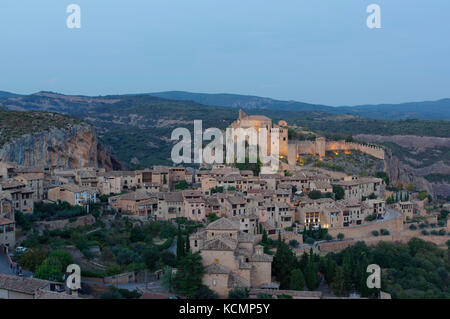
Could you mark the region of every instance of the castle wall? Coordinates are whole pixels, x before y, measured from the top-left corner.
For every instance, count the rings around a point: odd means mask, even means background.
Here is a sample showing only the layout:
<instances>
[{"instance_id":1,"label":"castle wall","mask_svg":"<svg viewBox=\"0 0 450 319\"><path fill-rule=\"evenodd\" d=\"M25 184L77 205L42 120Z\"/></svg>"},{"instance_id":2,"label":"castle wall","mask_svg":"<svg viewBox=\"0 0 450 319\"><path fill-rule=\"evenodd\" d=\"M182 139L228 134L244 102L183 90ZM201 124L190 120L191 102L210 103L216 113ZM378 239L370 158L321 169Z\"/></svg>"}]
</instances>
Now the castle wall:
<instances>
[{"instance_id":1,"label":"castle wall","mask_svg":"<svg viewBox=\"0 0 450 319\"><path fill-rule=\"evenodd\" d=\"M384 160L385 156L384 149L379 147L368 145L363 145L358 143L341 141L327 141L323 138L317 138L316 141L298 141L291 144L296 146L296 150L297 154L303 154L318 155L321 157L325 156L326 151L343 150L356 150L366 154L368 154L376 158ZM290 160L293 155L289 154ZM288 147L294 147L293 145Z\"/></svg>"}]
</instances>

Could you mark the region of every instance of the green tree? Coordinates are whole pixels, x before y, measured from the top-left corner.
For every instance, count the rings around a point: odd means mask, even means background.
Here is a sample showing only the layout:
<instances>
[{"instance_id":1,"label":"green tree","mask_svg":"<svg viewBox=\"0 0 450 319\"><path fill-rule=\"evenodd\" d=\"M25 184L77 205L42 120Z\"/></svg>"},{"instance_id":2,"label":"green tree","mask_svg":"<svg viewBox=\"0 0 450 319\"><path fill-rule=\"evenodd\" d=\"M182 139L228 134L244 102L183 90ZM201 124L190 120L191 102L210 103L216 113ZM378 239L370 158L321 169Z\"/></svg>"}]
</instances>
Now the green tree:
<instances>
[{"instance_id":1,"label":"green tree","mask_svg":"<svg viewBox=\"0 0 450 319\"><path fill-rule=\"evenodd\" d=\"M189 236L186 236L185 243L185 251L186 253L190 252L190 243Z\"/></svg>"},{"instance_id":2,"label":"green tree","mask_svg":"<svg viewBox=\"0 0 450 319\"><path fill-rule=\"evenodd\" d=\"M175 278L173 274L173 271L171 267L166 267L161 278L161 283L162 287L166 289L171 293L172 293L175 285Z\"/></svg>"},{"instance_id":3,"label":"green tree","mask_svg":"<svg viewBox=\"0 0 450 319\"><path fill-rule=\"evenodd\" d=\"M231 299L248 299L249 295L249 293L248 289L242 288L234 288L229 291L228 298Z\"/></svg>"},{"instance_id":4,"label":"green tree","mask_svg":"<svg viewBox=\"0 0 450 319\"><path fill-rule=\"evenodd\" d=\"M32 272L36 271L37 267L41 265L46 258L46 254L40 249L38 248L34 248L26 251L23 256L19 259L19 265L24 269L28 270Z\"/></svg>"},{"instance_id":5,"label":"green tree","mask_svg":"<svg viewBox=\"0 0 450 319\"><path fill-rule=\"evenodd\" d=\"M175 288L176 292L180 294L189 298L193 298L202 285L202 281L204 270L202 263L202 259L198 251L195 254L189 253L181 259L180 264L181 270L176 273L175 280Z\"/></svg>"},{"instance_id":6,"label":"green tree","mask_svg":"<svg viewBox=\"0 0 450 319\"><path fill-rule=\"evenodd\" d=\"M178 231L177 238L177 251L176 249L177 254L177 258L180 262L185 255L185 250L184 239L182 235L180 228Z\"/></svg>"},{"instance_id":7,"label":"green tree","mask_svg":"<svg viewBox=\"0 0 450 319\"><path fill-rule=\"evenodd\" d=\"M311 247L308 264L305 271L305 278L306 286L307 286L309 290L313 291L317 288L319 284L319 280L317 272L317 267L314 260L314 256L312 248Z\"/></svg>"},{"instance_id":8,"label":"green tree","mask_svg":"<svg viewBox=\"0 0 450 319\"><path fill-rule=\"evenodd\" d=\"M295 269L291 272L290 283L290 289L293 290L298 290L300 291L304 289L306 282L305 284L305 279L303 274L301 270L299 269Z\"/></svg>"},{"instance_id":9,"label":"green tree","mask_svg":"<svg viewBox=\"0 0 450 319\"><path fill-rule=\"evenodd\" d=\"M264 244L268 244L268 237L267 232L264 228L262 238L262 243Z\"/></svg>"},{"instance_id":10,"label":"green tree","mask_svg":"<svg viewBox=\"0 0 450 319\"><path fill-rule=\"evenodd\" d=\"M326 280L328 284L331 284L335 278L337 266L336 262L334 261L330 254L327 254L326 258L325 256L325 265L326 269L325 274L325 280Z\"/></svg>"},{"instance_id":11,"label":"green tree","mask_svg":"<svg viewBox=\"0 0 450 319\"><path fill-rule=\"evenodd\" d=\"M339 240L343 240L344 238L345 237L343 233L339 233L337 236L337 237Z\"/></svg>"},{"instance_id":12,"label":"green tree","mask_svg":"<svg viewBox=\"0 0 450 319\"><path fill-rule=\"evenodd\" d=\"M336 269L336 274L334 279L332 283L331 284L331 288L333 289L333 293L337 296L342 297L340 296L344 296L345 292L345 281L343 268L338 266Z\"/></svg>"},{"instance_id":13,"label":"green tree","mask_svg":"<svg viewBox=\"0 0 450 319\"><path fill-rule=\"evenodd\" d=\"M305 270L306 272L306 268L309 262L309 257L307 253L305 252L303 252L302 257L301 255L299 263L300 268L304 274Z\"/></svg>"},{"instance_id":14,"label":"green tree","mask_svg":"<svg viewBox=\"0 0 450 319\"><path fill-rule=\"evenodd\" d=\"M196 299L218 299L219 297L216 293L206 286L204 285L202 285L197 292L194 297Z\"/></svg>"},{"instance_id":15,"label":"green tree","mask_svg":"<svg viewBox=\"0 0 450 319\"><path fill-rule=\"evenodd\" d=\"M186 180L183 180L179 181L177 185L174 187L178 190L184 190L188 188L189 186L189 185Z\"/></svg>"},{"instance_id":16,"label":"green tree","mask_svg":"<svg viewBox=\"0 0 450 319\"><path fill-rule=\"evenodd\" d=\"M275 276L280 283L281 289L285 289L289 287L290 281L290 277L291 271L296 267L297 261L295 255L287 244L281 239L281 236L279 232L277 249L276 253L273 259L272 266L272 270Z\"/></svg>"},{"instance_id":17,"label":"green tree","mask_svg":"<svg viewBox=\"0 0 450 319\"><path fill-rule=\"evenodd\" d=\"M333 185L333 192L335 195L335 199L337 200L341 200L345 198L345 191L343 187L339 185Z\"/></svg>"},{"instance_id":18,"label":"green tree","mask_svg":"<svg viewBox=\"0 0 450 319\"><path fill-rule=\"evenodd\" d=\"M62 267L61 263L58 258L54 257L49 257L44 260L44 261L36 270L33 275L36 279L37 278L45 280L56 281L61 282L63 273L62 271Z\"/></svg>"},{"instance_id":19,"label":"green tree","mask_svg":"<svg viewBox=\"0 0 450 319\"><path fill-rule=\"evenodd\" d=\"M412 183L408 183L406 187L406 189L407 191L412 192L416 191L416 186Z\"/></svg>"},{"instance_id":20,"label":"green tree","mask_svg":"<svg viewBox=\"0 0 450 319\"><path fill-rule=\"evenodd\" d=\"M321 192L317 190L310 191L308 195L310 199L314 199L313 200L322 198L322 194Z\"/></svg>"},{"instance_id":21,"label":"green tree","mask_svg":"<svg viewBox=\"0 0 450 319\"><path fill-rule=\"evenodd\" d=\"M155 267L157 263L160 258L159 251L156 247L150 247L146 249L145 249L143 253L143 260L148 268L152 270L156 268Z\"/></svg>"},{"instance_id":22,"label":"green tree","mask_svg":"<svg viewBox=\"0 0 450 319\"><path fill-rule=\"evenodd\" d=\"M61 269L64 273L67 268L67 266L74 263L74 261L72 256L69 252L59 249L61 250L55 250L50 253L49 257L53 257L57 259L60 263L62 268Z\"/></svg>"},{"instance_id":23,"label":"green tree","mask_svg":"<svg viewBox=\"0 0 450 319\"><path fill-rule=\"evenodd\" d=\"M134 227L131 229L130 236L130 241L134 243L134 242L138 242L146 240L145 239L146 234L142 231L140 227Z\"/></svg>"}]
</instances>

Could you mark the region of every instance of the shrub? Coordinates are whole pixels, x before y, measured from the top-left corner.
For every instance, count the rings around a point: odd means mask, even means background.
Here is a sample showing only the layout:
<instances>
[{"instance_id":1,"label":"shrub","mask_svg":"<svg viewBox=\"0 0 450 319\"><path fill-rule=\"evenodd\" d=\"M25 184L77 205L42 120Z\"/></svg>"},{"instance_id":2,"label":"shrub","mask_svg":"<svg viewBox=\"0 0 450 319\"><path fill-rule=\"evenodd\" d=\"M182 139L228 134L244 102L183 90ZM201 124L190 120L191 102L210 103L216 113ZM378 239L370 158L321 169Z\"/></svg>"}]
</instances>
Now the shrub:
<instances>
[{"instance_id":1,"label":"shrub","mask_svg":"<svg viewBox=\"0 0 450 319\"><path fill-rule=\"evenodd\" d=\"M249 295L249 293L248 289L240 288L236 288L229 291L228 299L248 299Z\"/></svg>"},{"instance_id":2,"label":"shrub","mask_svg":"<svg viewBox=\"0 0 450 319\"><path fill-rule=\"evenodd\" d=\"M429 233L428 231L424 229L424 231L423 229L421 233L426 236L430 234Z\"/></svg>"},{"instance_id":3,"label":"shrub","mask_svg":"<svg viewBox=\"0 0 450 319\"><path fill-rule=\"evenodd\" d=\"M417 230L417 226L415 224L411 224L409 227L410 230Z\"/></svg>"},{"instance_id":4,"label":"shrub","mask_svg":"<svg viewBox=\"0 0 450 319\"><path fill-rule=\"evenodd\" d=\"M438 231L436 230L432 230L431 233L431 235L436 235L434 236L438 235Z\"/></svg>"},{"instance_id":5,"label":"shrub","mask_svg":"<svg viewBox=\"0 0 450 319\"><path fill-rule=\"evenodd\" d=\"M343 233L339 233L337 236L337 237L339 240L343 240L345 236Z\"/></svg>"},{"instance_id":6,"label":"shrub","mask_svg":"<svg viewBox=\"0 0 450 319\"><path fill-rule=\"evenodd\" d=\"M258 293L257 295L257 299L273 299L272 296L272 295L264 293Z\"/></svg>"},{"instance_id":7,"label":"shrub","mask_svg":"<svg viewBox=\"0 0 450 319\"><path fill-rule=\"evenodd\" d=\"M439 235L442 236L446 235L446 231L444 229L440 229L439 231Z\"/></svg>"},{"instance_id":8,"label":"shrub","mask_svg":"<svg viewBox=\"0 0 450 319\"><path fill-rule=\"evenodd\" d=\"M294 248L297 248L299 246L299 242L296 240L294 239L289 241L289 245Z\"/></svg>"},{"instance_id":9,"label":"shrub","mask_svg":"<svg viewBox=\"0 0 450 319\"><path fill-rule=\"evenodd\" d=\"M372 233L372 235L376 237L379 236L379 232L377 230L373 230Z\"/></svg>"},{"instance_id":10,"label":"shrub","mask_svg":"<svg viewBox=\"0 0 450 319\"><path fill-rule=\"evenodd\" d=\"M423 229L428 227L428 225L424 223L420 223L419 226L419 228Z\"/></svg>"},{"instance_id":11,"label":"shrub","mask_svg":"<svg viewBox=\"0 0 450 319\"><path fill-rule=\"evenodd\" d=\"M310 245L314 244L315 240L313 238L309 237L307 237L305 241L305 243Z\"/></svg>"},{"instance_id":12,"label":"shrub","mask_svg":"<svg viewBox=\"0 0 450 319\"><path fill-rule=\"evenodd\" d=\"M333 239L332 235L328 234L325 236L325 240L329 241L333 240Z\"/></svg>"},{"instance_id":13,"label":"shrub","mask_svg":"<svg viewBox=\"0 0 450 319\"><path fill-rule=\"evenodd\" d=\"M381 229L381 231L380 229L381 235L386 236L390 234L390 232L386 229Z\"/></svg>"}]
</instances>

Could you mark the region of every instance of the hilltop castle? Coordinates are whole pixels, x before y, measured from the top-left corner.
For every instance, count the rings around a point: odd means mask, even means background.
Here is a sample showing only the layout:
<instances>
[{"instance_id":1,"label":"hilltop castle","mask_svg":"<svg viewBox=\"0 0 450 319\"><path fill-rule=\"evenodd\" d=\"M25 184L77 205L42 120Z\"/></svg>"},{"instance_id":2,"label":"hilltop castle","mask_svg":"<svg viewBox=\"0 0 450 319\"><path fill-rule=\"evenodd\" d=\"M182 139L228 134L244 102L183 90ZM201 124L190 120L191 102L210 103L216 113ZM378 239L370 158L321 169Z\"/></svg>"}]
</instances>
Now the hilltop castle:
<instances>
[{"instance_id":1,"label":"hilltop castle","mask_svg":"<svg viewBox=\"0 0 450 319\"><path fill-rule=\"evenodd\" d=\"M271 119L265 116L261 115L248 115L240 109L238 119L229 126L232 128L242 128L244 129L253 128L259 131L262 127L268 130L267 145L267 152L270 154L272 142L271 139L271 132L278 132L279 144L279 154L282 156L288 156L288 133L287 124L285 121L281 121L277 124L273 124Z\"/></svg>"},{"instance_id":2,"label":"hilltop castle","mask_svg":"<svg viewBox=\"0 0 450 319\"><path fill-rule=\"evenodd\" d=\"M288 141L288 125L286 121L279 121L278 124L273 124L271 119L262 115L248 115L240 109L238 119L229 126L232 128L241 128L245 129L252 128L258 130L265 127L270 133L278 130L279 136L279 152L280 158L287 157L288 159L289 166L294 167L300 155L305 154L316 155L321 158L325 157L326 151L347 151L356 150L370 155L379 159L384 159L385 154L383 148L375 146L343 141L328 141L323 137L319 137L314 141ZM267 149L269 153L272 142L269 134L267 144Z\"/></svg>"}]
</instances>

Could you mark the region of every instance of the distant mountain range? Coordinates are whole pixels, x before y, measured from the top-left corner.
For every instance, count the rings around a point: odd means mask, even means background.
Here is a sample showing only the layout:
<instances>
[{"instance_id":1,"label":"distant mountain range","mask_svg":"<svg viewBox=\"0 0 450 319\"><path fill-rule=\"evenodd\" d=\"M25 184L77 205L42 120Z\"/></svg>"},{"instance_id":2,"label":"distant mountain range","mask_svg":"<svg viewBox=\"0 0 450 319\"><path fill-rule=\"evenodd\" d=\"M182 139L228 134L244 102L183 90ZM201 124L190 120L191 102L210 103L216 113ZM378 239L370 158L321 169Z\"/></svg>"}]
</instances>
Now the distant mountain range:
<instances>
[{"instance_id":1,"label":"distant mountain range","mask_svg":"<svg viewBox=\"0 0 450 319\"><path fill-rule=\"evenodd\" d=\"M284 101L255 96L231 94L215 94L195 93L180 91L173 91L139 94L100 96L95 97L66 95L50 92L41 92L29 95L21 95L8 92L0 91L0 103L10 109L17 110L42 110L68 113L72 113L73 109L90 109L109 105L132 96L150 96L166 100L185 101L190 101L209 106L249 110L255 112L259 110L272 111L307 112L314 112L325 113L333 116L342 115L348 115L381 120L405 120L409 119L428 120L439 120L450 121L450 99L445 99L434 101L412 102L408 103L333 107L325 105L304 103L296 101Z\"/></svg>"},{"instance_id":2,"label":"distant mountain range","mask_svg":"<svg viewBox=\"0 0 450 319\"><path fill-rule=\"evenodd\" d=\"M243 108L249 114L259 114L268 116L276 123L280 120L286 120L295 132L295 126L300 126L305 130L314 132L312 139L316 134L332 139L342 139L353 136L368 138L378 141L393 152L391 180L410 183L412 176L420 176L420 180L414 180L423 188L445 196L450 194L447 170L450 159L450 152L447 147L430 144L423 137L431 137L440 142L450 140L449 109L449 100L389 105L346 107L334 107L248 96L228 94L198 94L183 92L169 92L146 94L100 96L95 97L66 95L50 92L41 92L29 95L17 95L3 91L0 95L0 103L9 110L24 111L45 111L62 113L89 123L95 127L102 145L107 145L121 162L131 168L143 168L158 164L171 165L170 153L174 142L171 138L172 131L178 127L186 127L192 132L194 120L203 120L203 128L216 127L223 130L238 118L238 109ZM10 119L8 113L15 114L16 119L27 118L30 112L21 116L19 112L0 112L0 120L9 125L10 130L20 135L23 131L43 126L40 122L31 121L29 125L15 125ZM409 165L405 170L397 167L395 163L398 158ZM310 136L297 136L299 140ZM412 169L409 160L415 165ZM414 148L408 148L411 142ZM430 179L430 186L426 179Z\"/></svg>"},{"instance_id":3,"label":"distant mountain range","mask_svg":"<svg viewBox=\"0 0 450 319\"><path fill-rule=\"evenodd\" d=\"M20 95L4 91L0 91L0 98L7 98L20 96Z\"/></svg>"},{"instance_id":4,"label":"distant mountain range","mask_svg":"<svg viewBox=\"0 0 450 319\"><path fill-rule=\"evenodd\" d=\"M283 101L262 97L245 95L227 94L212 94L194 93L179 91L168 91L164 92L150 93L150 95L166 99L194 101L202 104L216 106L258 110L259 109L293 111L318 111L338 115L352 115L375 119L386 120L404 120L409 119L432 120L450 120L450 99L444 99L436 101L413 102L409 103L351 106L344 106L336 107L292 101Z\"/></svg>"}]
</instances>

